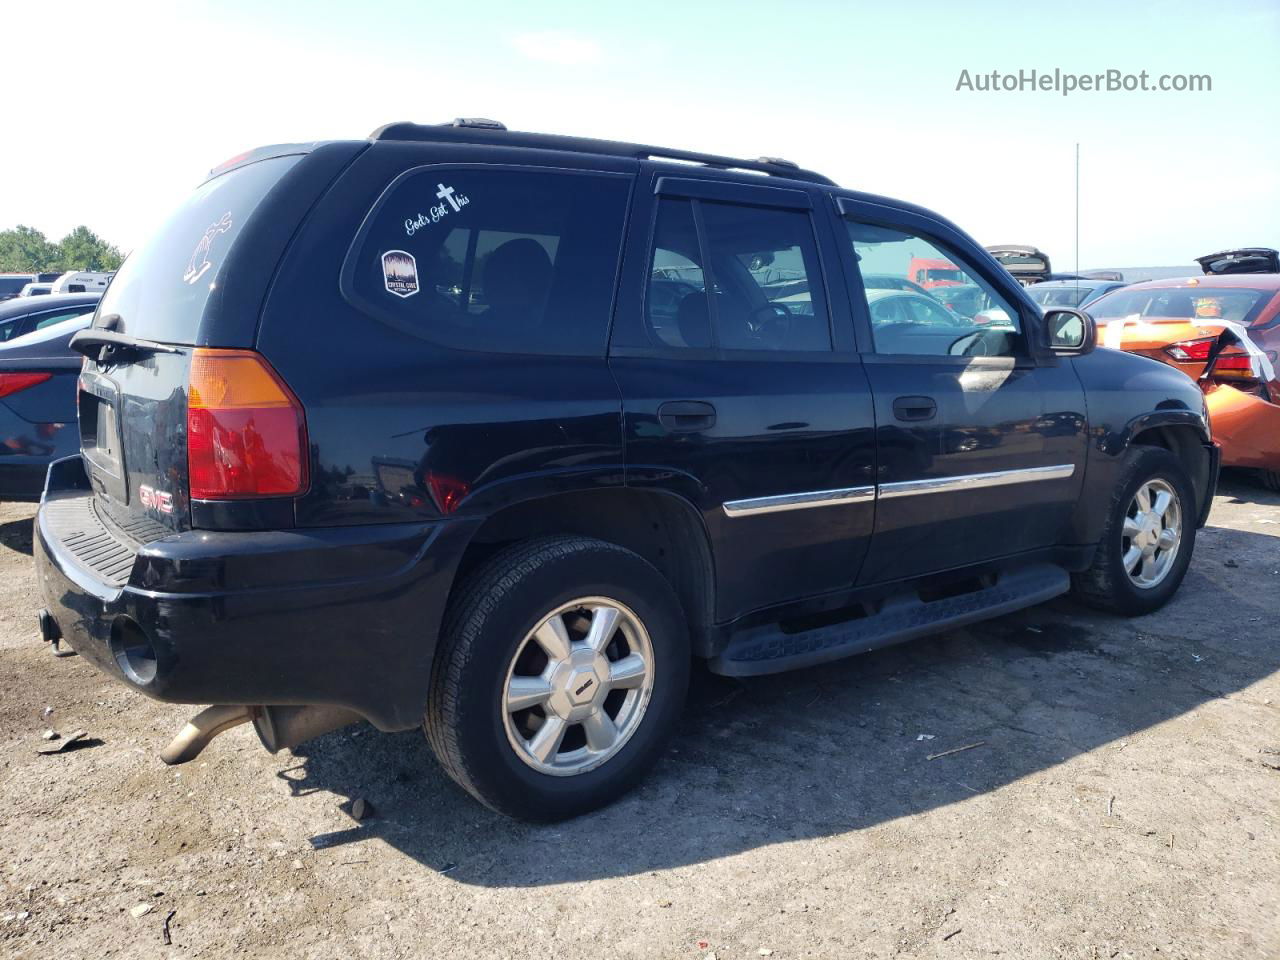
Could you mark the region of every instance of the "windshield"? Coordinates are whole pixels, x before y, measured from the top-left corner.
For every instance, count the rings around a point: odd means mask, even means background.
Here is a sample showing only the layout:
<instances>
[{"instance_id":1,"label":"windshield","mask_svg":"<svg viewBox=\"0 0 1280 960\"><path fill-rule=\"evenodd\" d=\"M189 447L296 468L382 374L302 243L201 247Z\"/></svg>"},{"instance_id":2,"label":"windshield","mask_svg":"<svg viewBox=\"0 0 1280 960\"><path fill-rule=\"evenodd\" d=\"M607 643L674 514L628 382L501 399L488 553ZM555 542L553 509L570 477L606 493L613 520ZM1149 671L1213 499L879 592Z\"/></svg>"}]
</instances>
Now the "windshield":
<instances>
[{"instance_id":1,"label":"windshield","mask_svg":"<svg viewBox=\"0 0 1280 960\"><path fill-rule=\"evenodd\" d=\"M1219 288L1198 286L1192 287L1118 290L1099 299L1090 305L1089 312L1098 320L1132 317L1171 319L1210 323L1221 320L1246 324L1252 323L1275 291L1243 288Z\"/></svg>"}]
</instances>

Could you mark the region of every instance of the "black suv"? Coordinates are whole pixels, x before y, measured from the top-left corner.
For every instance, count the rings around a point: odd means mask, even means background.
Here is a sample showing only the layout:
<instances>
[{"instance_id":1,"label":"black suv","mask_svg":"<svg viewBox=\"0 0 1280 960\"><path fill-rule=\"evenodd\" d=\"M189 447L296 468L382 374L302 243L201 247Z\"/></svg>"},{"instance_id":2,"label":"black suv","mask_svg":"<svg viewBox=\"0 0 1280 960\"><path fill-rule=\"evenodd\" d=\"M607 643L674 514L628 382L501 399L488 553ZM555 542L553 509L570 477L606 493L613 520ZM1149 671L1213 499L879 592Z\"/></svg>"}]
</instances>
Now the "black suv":
<instances>
[{"instance_id":1,"label":"black suv","mask_svg":"<svg viewBox=\"0 0 1280 960\"><path fill-rule=\"evenodd\" d=\"M1210 504L1218 470L1200 389L1166 364L1094 346L1093 321L1074 310L1040 312L1009 274L960 229L924 208L847 190L781 159L740 160L629 144L510 132L488 121L389 125L362 141L267 147L221 166L117 276L75 347L87 357L78 396L82 454L51 466L36 535L43 630L147 696L208 705L162 753L169 763L191 758L221 729L250 720L273 751L362 718L385 732L421 725L445 769L484 804L524 819L561 819L606 803L637 782L678 720L693 657L719 673L744 677L810 666L1067 594L1126 615L1155 610L1179 587ZM916 257L947 259L985 294L986 310L964 319L932 291L864 285L862 275L903 277Z\"/></svg>"}]
</instances>

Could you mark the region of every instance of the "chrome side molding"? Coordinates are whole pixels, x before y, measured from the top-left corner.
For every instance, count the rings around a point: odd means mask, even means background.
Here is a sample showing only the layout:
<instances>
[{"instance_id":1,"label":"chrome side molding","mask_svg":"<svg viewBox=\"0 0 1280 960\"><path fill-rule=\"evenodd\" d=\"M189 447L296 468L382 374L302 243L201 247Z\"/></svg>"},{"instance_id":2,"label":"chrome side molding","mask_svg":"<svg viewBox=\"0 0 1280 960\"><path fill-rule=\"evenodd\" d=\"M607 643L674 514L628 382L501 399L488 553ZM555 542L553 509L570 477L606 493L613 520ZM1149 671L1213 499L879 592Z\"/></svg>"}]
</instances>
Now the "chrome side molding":
<instances>
[{"instance_id":1,"label":"chrome side molding","mask_svg":"<svg viewBox=\"0 0 1280 960\"><path fill-rule=\"evenodd\" d=\"M788 494L724 502L723 511L730 517L739 517L793 510L872 501L875 497L875 486L869 485L849 488Z\"/></svg>"},{"instance_id":2,"label":"chrome side molding","mask_svg":"<svg viewBox=\"0 0 1280 960\"><path fill-rule=\"evenodd\" d=\"M1046 480L1067 479L1075 473L1075 464L1061 464L957 476L916 480L829 490L787 494L725 502L722 506L727 517L741 517L786 511L873 501L878 498L890 498L944 492L955 492Z\"/></svg>"},{"instance_id":3,"label":"chrome side molding","mask_svg":"<svg viewBox=\"0 0 1280 960\"><path fill-rule=\"evenodd\" d=\"M1064 479L1071 477L1075 470L1075 464L1063 464L948 477L896 482L879 485L879 497L884 499L906 496L943 492L954 492L1045 480Z\"/></svg>"}]
</instances>

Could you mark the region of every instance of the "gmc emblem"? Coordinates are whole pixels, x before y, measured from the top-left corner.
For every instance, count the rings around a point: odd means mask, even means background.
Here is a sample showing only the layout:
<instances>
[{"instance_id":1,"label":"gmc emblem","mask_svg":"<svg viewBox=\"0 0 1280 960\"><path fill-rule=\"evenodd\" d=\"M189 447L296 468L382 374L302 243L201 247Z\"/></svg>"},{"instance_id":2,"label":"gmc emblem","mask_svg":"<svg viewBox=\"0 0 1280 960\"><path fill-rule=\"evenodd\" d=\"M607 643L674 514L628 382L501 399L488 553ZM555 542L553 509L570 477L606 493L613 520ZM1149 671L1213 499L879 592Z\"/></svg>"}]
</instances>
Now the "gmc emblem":
<instances>
[{"instance_id":1,"label":"gmc emblem","mask_svg":"<svg viewBox=\"0 0 1280 960\"><path fill-rule=\"evenodd\" d=\"M173 503L172 496L169 492L156 490L148 485L140 485L139 490L139 496L142 504L146 507L154 509L163 514L171 514L173 510Z\"/></svg>"}]
</instances>

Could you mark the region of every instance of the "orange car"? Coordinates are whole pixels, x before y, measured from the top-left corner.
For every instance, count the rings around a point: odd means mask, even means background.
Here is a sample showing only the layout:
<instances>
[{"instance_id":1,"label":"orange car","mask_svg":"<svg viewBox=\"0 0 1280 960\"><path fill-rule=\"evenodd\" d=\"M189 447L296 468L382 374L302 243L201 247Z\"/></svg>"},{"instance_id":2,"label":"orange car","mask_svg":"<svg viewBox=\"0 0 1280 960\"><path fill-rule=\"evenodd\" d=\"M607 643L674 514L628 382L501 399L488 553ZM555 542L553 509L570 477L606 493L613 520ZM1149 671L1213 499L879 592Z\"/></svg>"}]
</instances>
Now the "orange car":
<instances>
[{"instance_id":1,"label":"orange car","mask_svg":"<svg viewBox=\"0 0 1280 960\"><path fill-rule=\"evenodd\" d=\"M1149 356L1179 368L1200 382L1206 396L1214 438L1222 446L1222 465L1258 469L1266 485L1280 490L1280 289L1280 274L1242 274L1148 281L1121 288L1091 303L1087 311L1097 320L1099 344Z\"/></svg>"}]
</instances>

